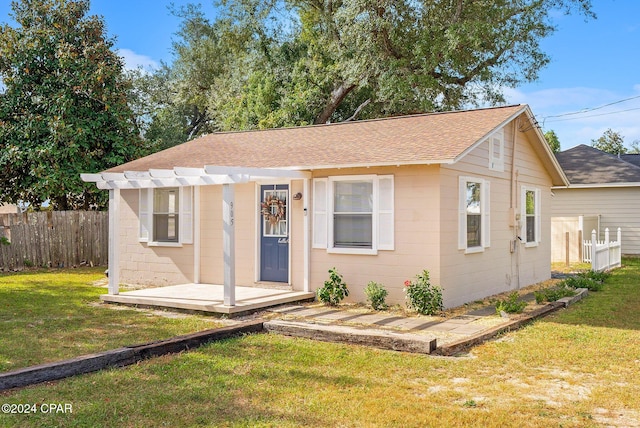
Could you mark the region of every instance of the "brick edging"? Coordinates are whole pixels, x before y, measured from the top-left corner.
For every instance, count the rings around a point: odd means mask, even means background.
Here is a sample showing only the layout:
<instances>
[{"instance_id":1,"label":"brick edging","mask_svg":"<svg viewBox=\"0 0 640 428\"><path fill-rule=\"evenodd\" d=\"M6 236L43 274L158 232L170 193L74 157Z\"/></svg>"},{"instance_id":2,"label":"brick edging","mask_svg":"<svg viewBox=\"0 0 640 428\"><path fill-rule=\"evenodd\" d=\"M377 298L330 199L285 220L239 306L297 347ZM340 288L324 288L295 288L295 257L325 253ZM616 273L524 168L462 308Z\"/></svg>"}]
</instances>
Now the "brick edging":
<instances>
[{"instance_id":1,"label":"brick edging","mask_svg":"<svg viewBox=\"0 0 640 428\"><path fill-rule=\"evenodd\" d=\"M150 358L195 348L210 342L250 333L263 332L263 320L246 322L240 325L206 330L196 333L178 336L165 340L130 346L60 361L27 367L0 374L0 391L61 379L72 376L92 372L111 367L123 367Z\"/></svg>"}]
</instances>

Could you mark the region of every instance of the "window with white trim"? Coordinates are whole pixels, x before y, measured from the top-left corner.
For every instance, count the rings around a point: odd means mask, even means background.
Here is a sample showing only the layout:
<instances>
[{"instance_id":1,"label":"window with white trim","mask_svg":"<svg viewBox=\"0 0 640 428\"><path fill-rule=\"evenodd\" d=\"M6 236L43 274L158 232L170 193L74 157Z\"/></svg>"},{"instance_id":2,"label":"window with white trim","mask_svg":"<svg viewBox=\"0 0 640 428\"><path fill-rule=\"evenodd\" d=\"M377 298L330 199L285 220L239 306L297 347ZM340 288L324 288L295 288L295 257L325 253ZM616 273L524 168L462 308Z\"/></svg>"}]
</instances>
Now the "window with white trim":
<instances>
[{"instance_id":1,"label":"window with white trim","mask_svg":"<svg viewBox=\"0 0 640 428\"><path fill-rule=\"evenodd\" d=\"M476 252L481 251L490 246L490 211L489 207L490 195L490 182L484 179L469 177L459 177L459 205L458 248L466 251L464 252Z\"/></svg>"},{"instance_id":2,"label":"window with white trim","mask_svg":"<svg viewBox=\"0 0 640 428\"><path fill-rule=\"evenodd\" d=\"M192 243L192 221L193 187L170 187L166 188L139 189L139 242L147 242L151 245L167 245L187 243Z\"/></svg>"},{"instance_id":3,"label":"window with white trim","mask_svg":"<svg viewBox=\"0 0 640 428\"><path fill-rule=\"evenodd\" d=\"M358 254L376 254L378 250L394 250L394 212L393 175L363 175L361 176L339 176L314 179L313 186L314 194L313 203L313 248L326 248L329 252Z\"/></svg>"},{"instance_id":4,"label":"window with white trim","mask_svg":"<svg viewBox=\"0 0 640 428\"><path fill-rule=\"evenodd\" d=\"M540 195L540 189L535 188L523 187L522 189L521 218L522 226L521 237L527 246L536 246L540 241L541 236Z\"/></svg>"},{"instance_id":5,"label":"window with white trim","mask_svg":"<svg viewBox=\"0 0 640 428\"><path fill-rule=\"evenodd\" d=\"M332 182L333 198L333 248L373 248L373 180L337 180Z\"/></svg>"},{"instance_id":6,"label":"window with white trim","mask_svg":"<svg viewBox=\"0 0 640 428\"><path fill-rule=\"evenodd\" d=\"M504 171L504 129L499 129L501 130L497 131L489 137L489 169L500 172Z\"/></svg>"},{"instance_id":7,"label":"window with white trim","mask_svg":"<svg viewBox=\"0 0 640 428\"><path fill-rule=\"evenodd\" d=\"M160 242L178 242L179 234L179 188L170 188L154 189L153 218L153 241Z\"/></svg>"}]
</instances>

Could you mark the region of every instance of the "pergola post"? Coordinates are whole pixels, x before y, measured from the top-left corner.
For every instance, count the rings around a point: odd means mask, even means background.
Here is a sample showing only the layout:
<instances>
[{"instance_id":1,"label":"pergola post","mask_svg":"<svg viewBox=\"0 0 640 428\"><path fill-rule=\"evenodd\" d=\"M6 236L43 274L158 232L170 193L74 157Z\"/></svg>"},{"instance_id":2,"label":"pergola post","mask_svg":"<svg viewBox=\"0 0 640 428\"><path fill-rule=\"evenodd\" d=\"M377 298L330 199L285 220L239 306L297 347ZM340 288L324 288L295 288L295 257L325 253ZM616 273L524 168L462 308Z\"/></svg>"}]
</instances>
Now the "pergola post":
<instances>
[{"instance_id":1,"label":"pergola post","mask_svg":"<svg viewBox=\"0 0 640 428\"><path fill-rule=\"evenodd\" d=\"M108 294L113 295L119 294L119 272L120 268L119 259L120 255L119 250L120 230L119 232L120 198L120 189L117 188L109 190L108 212L109 230L108 257Z\"/></svg>"},{"instance_id":2,"label":"pergola post","mask_svg":"<svg viewBox=\"0 0 640 428\"><path fill-rule=\"evenodd\" d=\"M201 280L200 278L201 272L201 237L200 214L200 186L194 186L193 193L193 240L194 262L194 283L199 284Z\"/></svg>"},{"instance_id":3,"label":"pergola post","mask_svg":"<svg viewBox=\"0 0 640 428\"><path fill-rule=\"evenodd\" d=\"M224 306L235 306L235 237L234 208L235 190L233 184L222 184L223 206L223 248L224 270Z\"/></svg>"},{"instance_id":4,"label":"pergola post","mask_svg":"<svg viewBox=\"0 0 640 428\"><path fill-rule=\"evenodd\" d=\"M303 178L303 209L304 211L303 228L303 289L306 293L310 291L310 215L311 215L308 209L310 197L310 178Z\"/></svg>"}]
</instances>

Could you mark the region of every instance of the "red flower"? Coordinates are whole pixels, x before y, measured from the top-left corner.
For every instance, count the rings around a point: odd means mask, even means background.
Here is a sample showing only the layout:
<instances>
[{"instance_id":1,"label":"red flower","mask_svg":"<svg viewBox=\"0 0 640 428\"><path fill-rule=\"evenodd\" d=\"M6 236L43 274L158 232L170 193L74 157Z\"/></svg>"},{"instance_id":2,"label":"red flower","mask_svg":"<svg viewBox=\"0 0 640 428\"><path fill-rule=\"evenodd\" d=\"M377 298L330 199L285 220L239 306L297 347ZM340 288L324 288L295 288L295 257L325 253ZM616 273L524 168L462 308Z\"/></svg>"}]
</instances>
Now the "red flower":
<instances>
[{"instance_id":1,"label":"red flower","mask_svg":"<svg viewBox=\"0 0 640 428\"><path fill-rule=\"evenodd\" d=\"M411 281L410 280L406 280L404 283L405 286L408 287L411 285Z\"/></svg>"}]
</instances>

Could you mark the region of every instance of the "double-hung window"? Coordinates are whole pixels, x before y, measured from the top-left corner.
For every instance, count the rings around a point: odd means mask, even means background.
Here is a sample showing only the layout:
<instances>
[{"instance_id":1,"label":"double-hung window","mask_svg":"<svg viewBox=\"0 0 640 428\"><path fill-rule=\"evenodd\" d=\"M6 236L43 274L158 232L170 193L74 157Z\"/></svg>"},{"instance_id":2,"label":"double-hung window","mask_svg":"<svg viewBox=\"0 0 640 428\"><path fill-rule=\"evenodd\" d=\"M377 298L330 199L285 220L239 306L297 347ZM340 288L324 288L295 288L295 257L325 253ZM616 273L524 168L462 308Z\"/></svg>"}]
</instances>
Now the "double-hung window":
<instances>
[{"instance_id":1,"label":"double-hung window","mask_svg":"<svg viewBox=\"0 0 640 428\"><path fill-rule=\"evenodd\" d=\"M355 254L377 254L377 250L394 250L394 209L393 176L363 175L361 176L338 176L314 179L313 186L314 193L313 204L313 248L326 248L328 252Z\"/></svg>"},{"instance_id":2,"label":"double-hung window","mask_svg":"<svg viewBox=\"0 0 640 428\"><path fill-rule=\"evenodd\" d=\"M521 223L522 227L521 234L521 239L525 241L526 246L537 246L541 239L541 221L540 208L541 204L540 197L540 189L535 188L523 187L522 189L521 204Z\"/></svg>"},{"instance_id":3,"label":"double-hung window","mask_svg":"<svg viewBox=\"0 0 640 428\"><path fill-rule=\"evenodd\" d=\"M490 246L490 182L484 179L469 177L459 177L459 190L458 209L459 213L458 230L458 248L464 250L469 253L474 252L479 252Z\"/></svg>"},{"instance_id":4,"label":"double-hung window","mask_svg":"<svg viewBox=\"0 0 640 428\"><path fill-rule=\"evenodd\" d=\"M158 242L178 242L179 238L179 188L160 188L154 190L153 217L153 241Z\"/></svg>"},{"instance_id":5,"label":"double-hung window","mask_svg":"<svg viewBox=\"0 0 640 428\"><path fill-rule=\"evenodd\" d=\"M139 189L139 242L146 242L150 245L178 245L186 243L192 243L192 232L193 228L192 221L193 187L169 187L161 188Z\"/></svg>"},{"instance_id":6,"label":"double-hung window","mask_svg":"<svg viewBox=\"0 0 640 428\"><path fill-rule=\"evenodd\" d=\"M333 181L333 248L373 248L373 180L348 180L343 181Z\"/></svg>"}]
</instances>

